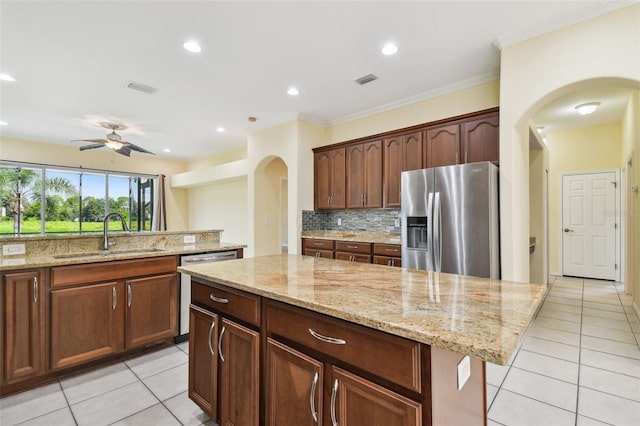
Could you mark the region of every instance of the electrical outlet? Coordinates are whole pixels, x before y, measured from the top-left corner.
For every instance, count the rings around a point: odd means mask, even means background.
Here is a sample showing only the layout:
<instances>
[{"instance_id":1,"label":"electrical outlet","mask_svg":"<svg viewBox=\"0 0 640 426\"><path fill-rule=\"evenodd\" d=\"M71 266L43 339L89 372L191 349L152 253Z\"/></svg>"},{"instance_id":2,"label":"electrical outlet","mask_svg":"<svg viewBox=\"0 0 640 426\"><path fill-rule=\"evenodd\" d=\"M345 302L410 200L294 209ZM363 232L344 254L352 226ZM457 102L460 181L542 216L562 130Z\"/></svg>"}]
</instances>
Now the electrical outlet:
<instances>
[{"instance_id":1,"label":"electrical outlet","mask_svg":"<svg viewBox=\"0 0 640 426\"><path fill-rule=\"evenodd\" d=\"M340 218L337 219L337 224L338 226L342 226L342 219Z\"/></svg>"},{"instance_id":2,"label":"electrical outlet","mask_svg":"<svg viewBox=\"0 0 640 426\"><path fill-rule=\"evenodd\" d=\"M470 377L471 372L470 369L470 356L466 356L458 363L457 369L458 387L460 391Z\"/></svg>"},{"instance_id":3,"label":"electrical outlet","mask_svg":"<svg viewBox=\"0 0 640 426\"><path fill-rule=\"evenodd\" d=\"M185 235L183 239L183 242L186 244L193 244L196 242L196 238L195 235Z\"/></svg>"},{"instance_id":4,"label":"electrical outlet","mask_svg":"<svg viewBox=\"0 0 640 426\"><path fill-rule=\"evenodd\" d=\"M21 243L19 244L6 244L2 246L2 251L3 255L24 255L25 253L25 244Z\"/></svg>"},{"instance_id":5,"label":"electrical outlet","mask_svg":"<svg viewBox=\"0 0 640 426\"><path fill-rule=\"evenodd\" d=\"M396 227L400 227L400 219L395 219L394 222L394 226Z\"/></svg>"}]
</instances>

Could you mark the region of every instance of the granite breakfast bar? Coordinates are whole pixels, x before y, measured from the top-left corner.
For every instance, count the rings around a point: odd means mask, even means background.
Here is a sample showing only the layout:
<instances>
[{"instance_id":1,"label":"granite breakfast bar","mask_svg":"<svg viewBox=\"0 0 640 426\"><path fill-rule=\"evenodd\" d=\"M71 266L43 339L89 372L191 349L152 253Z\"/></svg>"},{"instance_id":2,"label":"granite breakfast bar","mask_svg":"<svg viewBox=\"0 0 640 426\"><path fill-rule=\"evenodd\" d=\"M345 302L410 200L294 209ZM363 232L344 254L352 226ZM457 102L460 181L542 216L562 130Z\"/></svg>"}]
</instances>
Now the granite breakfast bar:
<instances>
[{"instance_id":1,"label":"granite breakfast bar","mask_svg":"<svg viewBox=\"0 0 640 426\"><path fill-rule=\"evenodd\" d=\"M190 347L190 397L222 424L257 424L394 425L486 424L485 405L485 362L506 364L544 297L545 286L413 270L295 255L276 255L179 268L192 276L192 313ZM234 389L240 383L245 389Z\"/></svg>"}]
</instances>

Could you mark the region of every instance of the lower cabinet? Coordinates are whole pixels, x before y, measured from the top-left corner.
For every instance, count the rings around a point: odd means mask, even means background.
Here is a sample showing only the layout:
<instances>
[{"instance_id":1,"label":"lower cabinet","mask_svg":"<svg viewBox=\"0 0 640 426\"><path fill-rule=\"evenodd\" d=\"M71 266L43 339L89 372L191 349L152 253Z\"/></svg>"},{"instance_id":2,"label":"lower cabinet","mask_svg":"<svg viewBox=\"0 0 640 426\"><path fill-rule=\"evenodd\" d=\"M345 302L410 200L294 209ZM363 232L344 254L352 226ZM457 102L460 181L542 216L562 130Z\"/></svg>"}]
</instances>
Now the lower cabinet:
<instances>
[{"instance_id":1,"label":"lower cabinet","mask_svg":"<svg viewBox=\"0 0 640 426\"><path fill-rule=\"evenodd\" d=\"M8 384L29 378L39 376L45 372L45 309L46 297L45 272L41 269L6 273L2 275L2 290L0 294L0 304L2 308L0 339L2 346L0 357L0 364L4 366L0 378L1 383Z\"/></svg>"},{"instance_id":2,"label":"lower cabinet","mask_svg":"<svg viewBox=\"0 0 640 426\"><path fill-rule=\"evenodd\" d=\"M190 308L189 369L189 397L213 419L222 425L235 426L255 426L259 425L260 405L260 332L239 323L245 321L256 327L260 325L256 318L259 313L259 297L251 295L243 295L240 291L230 290L226 291L200 283L192 283L192 303ZM238 317L238 323L226 316L231 313Z\"/></svg>"}]
</instances>

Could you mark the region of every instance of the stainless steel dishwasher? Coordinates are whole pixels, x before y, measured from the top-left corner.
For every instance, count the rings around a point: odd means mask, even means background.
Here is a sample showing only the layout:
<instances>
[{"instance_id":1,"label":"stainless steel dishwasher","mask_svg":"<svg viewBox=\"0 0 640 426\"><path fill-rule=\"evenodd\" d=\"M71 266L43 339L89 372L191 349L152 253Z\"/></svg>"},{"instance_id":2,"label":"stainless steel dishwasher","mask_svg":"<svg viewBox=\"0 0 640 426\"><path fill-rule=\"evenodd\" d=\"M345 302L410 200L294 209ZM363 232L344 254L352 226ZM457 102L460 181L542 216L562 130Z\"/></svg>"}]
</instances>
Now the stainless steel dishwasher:
<instances>
[{"instance_id":1,"label":"stainless steel dishwasher","mask_svg":"<svg viewBox=\"0 0 640 426\"><path fill-rule=\"evenodd\" d=\"M189 328L189 308L191 297L190 275L182 273L180 281L180 305L179 328L179 335L174 339L175 343L179 343L188 340ZM182 255L180 258L180 265L184 266L202 263L209 263L235 259L237 258L237 250L223 251L211 252L189 255Z\"/></svg>"}]
</instances>

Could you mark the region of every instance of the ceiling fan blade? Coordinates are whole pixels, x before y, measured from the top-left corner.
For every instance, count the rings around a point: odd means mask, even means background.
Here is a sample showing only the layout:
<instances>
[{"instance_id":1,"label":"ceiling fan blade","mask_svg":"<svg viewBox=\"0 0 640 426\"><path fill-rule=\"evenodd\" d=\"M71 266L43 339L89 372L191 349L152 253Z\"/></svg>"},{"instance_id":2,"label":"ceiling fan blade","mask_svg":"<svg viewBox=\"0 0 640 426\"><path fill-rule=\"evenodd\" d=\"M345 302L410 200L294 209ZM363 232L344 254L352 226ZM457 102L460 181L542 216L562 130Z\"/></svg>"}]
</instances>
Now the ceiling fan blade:
<instances>
[{"instance_id":1,"label":"ceiling fan blade","mask_svg":"<svg viewBox=\"0 0 640 426\"><path fill-rule=\"evenodd\" d=\"M108 142L108 140L102 139L85 139L81 140L73 140L70 142L88 142L104 144Z\"/></svg>"},{"instance_id":2,"label":"ceiling fan blade","mask_svg":"<svg viewBox=\"0 0 640 426\"><path fill-rule=\"evenodd\" d=\"M95 143L97 144L85 145L80 147L79 150L82 151L92 149L100 148L105 147L105 145L101 143Z\"/></svg>"},{"instance_id":3,"label":"ceiling fan blade","mask_svg":"<svg viewBox=\"0 0 640 426\"><path fill-rule=\"evenodd\" d=\"M154 153L136 145L132 143L123 141L126 145L126 146L132 150L139 152L146 153L150 154L155 155Z\"/></svg>"},{"instance_id":4,"label":"ceiling fan blade","mask_svg":"<svg viewBox=\"0 0 640 426\"><path fill-rule=\"evenodd\" d=\"M126 156L129 157L131 153L131 149L128 146L124 145L118 149L113 150L118 153Z\"/></svg>"}]
</instances>

